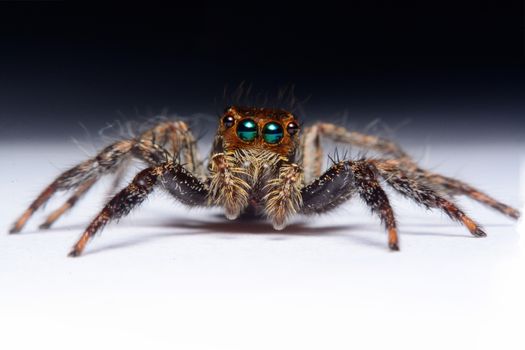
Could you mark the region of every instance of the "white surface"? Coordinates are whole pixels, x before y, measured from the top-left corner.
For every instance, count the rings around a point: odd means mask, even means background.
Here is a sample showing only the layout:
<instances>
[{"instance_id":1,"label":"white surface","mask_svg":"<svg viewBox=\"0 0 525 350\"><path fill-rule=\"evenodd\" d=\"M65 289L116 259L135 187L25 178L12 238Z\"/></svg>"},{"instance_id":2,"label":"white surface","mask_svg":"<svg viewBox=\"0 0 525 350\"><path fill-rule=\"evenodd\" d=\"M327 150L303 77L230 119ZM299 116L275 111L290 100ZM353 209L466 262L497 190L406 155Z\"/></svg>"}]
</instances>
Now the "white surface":
<instances>
[{"instance_id":1,"label":"white surface","mask_svg":"<svg viewBox=\"0 0 525 350\"><path fill-rule=\"evenodd\" d=\"M40 212L20 235L6 235L8 227L38 192L63 169L86 157L77 147L69 143L58 145L0 144L2 163L0 241L0 349L91 349L95 348L204 349L383 349L387 347L393 349L524 349L523 337L525 310L525 265L517 225L509 219L467 200L460 201L471 215L483 224L490 236L484 239L471 238L466 230L439 213L425 211L393 194L393 199L400 226L401 253L387 251L385 234L377 221L357 199L328 216L310 219L297 218L292 226L283 232L274 232L266 222L229 222L212 210L188 210L158 194L127 218L110 226L89 245L84 256L77 259L66 258L66 254L84 227L101 206L105 188L101 185L69 215L48 232L35 229L44 217ZM511 144L430 145L430 152L421 160L425 165L471 182L498 198L516 206L523 202L525 187L525 153L523 145ZM422 151L412 148L412 153L421 158ZM47 211L60 203L53 200Z\"/></svg>"}]
</instances>

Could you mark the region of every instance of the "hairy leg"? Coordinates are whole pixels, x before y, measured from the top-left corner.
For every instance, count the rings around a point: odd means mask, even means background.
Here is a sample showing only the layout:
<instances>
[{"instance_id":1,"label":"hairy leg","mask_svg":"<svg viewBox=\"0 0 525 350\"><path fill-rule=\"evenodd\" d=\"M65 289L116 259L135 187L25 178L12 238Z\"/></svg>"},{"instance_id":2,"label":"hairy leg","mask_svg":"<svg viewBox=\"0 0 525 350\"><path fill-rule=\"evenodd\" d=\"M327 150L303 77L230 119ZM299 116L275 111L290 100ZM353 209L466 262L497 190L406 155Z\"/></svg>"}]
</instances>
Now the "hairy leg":
<instances>
[{"instance_id":1,"label":"hairy leg","mask_svg":"<svg viewBox=\"0 0 525 350\"><path fill-rule=\"evenodd\" d=\"M39 227L41 229L46 229L50 228L53 223L66 212L72 208L78 201L82 196L86 194L96 181L94 177L93 179L88 180L80 185L76 190L72 196L61 206L51 213L46 219Z\"/></svg>"},{"instance_id":2,"label":"hairy leg","mask_svg":"<svg viewBox=\"0 0 525 350\"><path fill-rule=\"evenodd\" d=\"M501 213L514 219L518 219L520 217L520 213L518 210L498 201L485 193L461 181L448 177L428 172L425 172L425 177L434 184L440 186L442 190L450 195L464 195L498 211Z\"/></svg>"},{"instance_id":3,"label":"hairy leg","mask_svg":"<svg viewBox=\"0 0 525 350\"><path fill-rule=\"evenodd\" d=\"M322 175L301 190L303 203L302 210L303 214L310 215L322 213L333 209L348 200L357 192L372 212L379 216L385 227L388 233L388 244L391 250L399 250L399 241L394 213L387 196L378 181L372 166L366 161L342 161L335 164Z\"/></svg>"},{"instance_id":4,"label":"hairy leg","mask_svg":"<svg viewBox=\"0 0 525 350\"><path fill-rule=\"evenodd\" d=\"M387 160L386 162L376 161L371 161L378 173L384 178L387 183L404 196L413 200L429 209L434 208L440 209L448 215L452 219L461 223L466 226L472 235L480 237L487 235L478 224L468 216L454 203L443 195L439 193L439 189L432 185L426 178L413 176L401 167L393 165L396 163Z\"/></svg>"},{"instance_id":5,"label":"hairy leg","mask_svg":"<svg viewBox=\"0 0 525 350\"><path fill-rule=\"evenodd\" d=\"M517 219L521 216L519 211L495 199L483 192L461 181L422 169L396 144L388 140L347 130L343 127L328 123L318 123L304 130L301 140L299 158L304 168L306 184L310 182L321 174L322 160L322 152L321 137L325 137L335 142L344 143L362 148L376 151L389 157L384 161L402 169L413 177L419 178L430 187L437 189L442 193L449 196L464 195L492 208L511 218Z\"/></svg>"},{"instance_id":6,"label":"hairy leg","mask_svg":"<svg viewBox=\"0 0 525 350\"><path fill-rule=\"evenodd\" d=\"M321 133L319 130L319 123L307 128L301 133L298 160L302 165L304 172L304 182L309 183L321 175L323 162L323 148L321 142Z\"/></svg>"},{"instance_id":7,"label":"hairy leg","mask_svg":"<svg viewBox=\"0 0 525 350\"><path fill-rule=\"evenodd\" d=\"M45 221L42 227L47 228L61 216L73 207L78 201L93 185L103 175L119 171L131 157L135 157L151 165L160 164L180 153L188 162L185 166L192 170L199 169L199 162L196 156L196 150L195 141L185 122L162 122L145 132L137 138L115 142L105 148L94 157L75 166L58 176L31 204L12 226L10 233L16 233L20 231L32 215L40 208L56 193L61 191L76 190L75 194L71 197Z\"/></svg>"},{"instance_id":8,"label":"hairy leg","mask_svg":"<svg viewBox=\"0 0 525 350\"><path fill-rule=\"evenodd\" d=\"M133 147L134 142L130 140L123 140L115 143L105 148L95 157L85 161L70 169L63 173L50 184L31 204L28 208L16 222L11 229L9 233L15 233L21 230L29 218L53 196L56 192L76 189L84 184L98 179L102 174L110 172L119 166L123 159L125 159ZM87 186L86 191L91 186Z\"/></svg>"},{"instance_id":9,"label":"hairy leg","mask_svg":"<svg viewBox=\"0 0 525 350\"><path fill-rule=\"evenodd\" d=\"M409 157L398 145L391 141L378 137L348 130L344 127L329 123L319 122L310 127L306 128L302 134L301 139L299 153L299 160L302 164L305 174L305 182L308 183L317 177L321 175L323 156L322 143L321 145L322 138L327 138L334 142L342 143L358 147L367 150L372 150L394 158L404 158L409 159Z\"/></svg>"},{"instance_id":10,"label":"hairy leg","mask_svg":"<svg viewBox=\"0 0 525 350\"><path fill-rule=\"evenodd\" d=\"M75 257L81 254L89 240L107 224L111 221L122 217L126 215L133 209L142 203L158 184L162 184L164 188L175 198L184 204L192 206L202 206L206 205L208 192L206 186L181 165L170 162L158 166L147 168L136 175L130 184L111 199L85 230L71 251L69 256Z\"/></svg>"},{"instance_id":11,"label":"hairy leg","mask_svg":"<svg viewBox=\"0 0 525 350\"><path fill-rule=\"evenodd\" d=\"M451 197L459 195L464 195L498 211L501 213L514 219L517 219L521 216L519 211L503 203L498 201L485 193L462 181L422 169L412 162L407 160L386 159L376 161L378 167L387 171L398 168L402 170L410 177L416 179L421 183L423 183Z\"/></svg>"},{"instance_id":12,"label":"hairy leg","mask_svg":"<svg viewBox=\"0 0 525 350\"><path fill-rule=\"evenodd\" d=\"M168 121L161 123L145 132L139 136L137 146L135 149L138 158L146 161L151 165L156 165L166 160L166 156L174 158L178 158L177 161L194 174L201 175L203 174L202 164L199 158L196 140L186 122L180 121ZM151 152L155 147L158 152Z\"/></svg>"},{"instance_id":13,"label":"hairy leg","mask_svg":"<svg viewBox=\"0 0 525 350\"><path fill-rule=\"evenodd\" d=\"M107 191L106 197L113 197L122 187L126 172L129 168L130 167L131 159L129 159L124 163L114 172L114 176L109 187Z\"/></svg>"}]
</instances>

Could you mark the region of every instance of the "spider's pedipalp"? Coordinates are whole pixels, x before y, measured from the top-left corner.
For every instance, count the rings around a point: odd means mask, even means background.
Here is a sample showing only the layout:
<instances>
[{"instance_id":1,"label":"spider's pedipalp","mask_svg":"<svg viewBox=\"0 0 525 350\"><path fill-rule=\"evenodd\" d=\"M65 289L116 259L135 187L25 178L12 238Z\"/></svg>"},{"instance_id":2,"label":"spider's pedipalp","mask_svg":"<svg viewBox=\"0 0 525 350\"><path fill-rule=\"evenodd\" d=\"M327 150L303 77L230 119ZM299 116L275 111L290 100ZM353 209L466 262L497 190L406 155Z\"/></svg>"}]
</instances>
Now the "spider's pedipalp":
<instances>
[{"instance_id":1,"label":"spider's pedipalp","mask_svg":"<svg viewBox=\"0 0 525 350\"><path fill-rule=\"evenodd\" d=\"M246 179L247 171L237 160L233 154L218 153L211 158L210 165L209 204L214 205L223 206L224 208L226 217L230 220L235 220L248 205L249 197L249 190L250 186Z\"/></svg>"},{"instance_id":2,"label":"spider's pedipalp","mask_svg":"<svg viewBox=\"0 0 525 350\"><path fill-rule=\"evenodd\" d=\"M287 220L294 214L300 211L302 205L301 188L303 180L303 171L297 164L284 164L279 167L279 176L269 181L267 185L262 190L267 193L264 198L265 204L265 213L272 222L274 229L279 230L284 229Z\"/></svg>"}]
</instances>

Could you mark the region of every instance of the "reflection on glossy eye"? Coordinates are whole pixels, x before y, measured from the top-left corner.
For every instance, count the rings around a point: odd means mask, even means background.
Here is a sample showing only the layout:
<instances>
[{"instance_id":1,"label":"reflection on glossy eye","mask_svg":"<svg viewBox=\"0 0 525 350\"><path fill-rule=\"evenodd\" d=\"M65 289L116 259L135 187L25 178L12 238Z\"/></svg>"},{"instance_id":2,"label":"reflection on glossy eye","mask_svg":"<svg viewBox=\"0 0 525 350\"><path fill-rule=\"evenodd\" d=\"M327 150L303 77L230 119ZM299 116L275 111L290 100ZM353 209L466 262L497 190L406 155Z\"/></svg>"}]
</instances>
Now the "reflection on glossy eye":
<instances>
[{"instance_id":1,"label":"reflection on glossy eye","mask_svg":"<svg viewBox=\"0 0 525 350\"><path fill-rule=\"evenodd\" d=\"M223 121L223 125L227 128L229 128L233 126L235 122L235 120L233 116L225 116L222 121Z\"/></svg>"},{"instance_id":2,"label":"reflection on glossy eye","mask_svg":"<svg viewBox=\"0 0 525 350\"><path fill-rule=\"evenodd\" d=\"M237 134L240 139L244 141L248 141L248 142L252 141L256 138L258 133L257 130L257 124L251 119L245 119L241 121L237 127Z\"/></svg>"},{"instance_id":3,"label":"reflection on glossy eye","mask_svg":"<svg viewBox=\"0 0 525 350\"><path fill-rule=\"evenodd\" d=\"M299 129L299 128L298 124L294 122L290 122L287 126L287 132L292 136L298 133Z\"/></svg>"},{"instance_id":4,"label":"reflection on glossy eye","mask_svg":"<svg viewBox=\"0 0 525 350\"><path fill-rule=\"evenodd\" d=\"M283 137L283 129L281 125L279 123L275 122L270 122L266 124L265 125L262 132L265 143L266 142L270 144L275 144L279 142Z\"/></svg>"}]
</instances>

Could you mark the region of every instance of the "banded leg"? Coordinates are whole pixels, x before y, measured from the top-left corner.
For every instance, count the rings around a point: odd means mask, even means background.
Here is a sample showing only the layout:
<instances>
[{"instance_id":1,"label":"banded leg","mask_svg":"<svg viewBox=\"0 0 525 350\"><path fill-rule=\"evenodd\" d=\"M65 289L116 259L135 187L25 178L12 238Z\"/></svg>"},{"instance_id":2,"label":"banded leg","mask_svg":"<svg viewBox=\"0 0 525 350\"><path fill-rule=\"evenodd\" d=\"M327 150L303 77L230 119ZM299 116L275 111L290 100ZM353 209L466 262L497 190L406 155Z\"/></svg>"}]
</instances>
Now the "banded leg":
<instances>
[{"instance_id":1,"label":"banded leg","mask_svg":"<svg viewBox=\"0 0 525 350\"><path fill-rule=\"evenodd\" d=\"M207 197L208 192L204 184L200 181L181 165L170 162L158 166L147 168L136 175L130 184L111 199L85 230L69 254L72 257L77 257L82 253L89 240L107 224L111 221L122 217L126 215L133 209L142 203L158 184L162 184L167 191L174 197L184 204L192 206L202 206L206 205Z\"/></svg>"},{"instance_id":2,"label":"banded leg","mask_svg":"<svg viewBox=\"0 0 525 350\"><path fill-rule=\"evenodd\" d=\"M432 184L429 184L425 178L421 178L411 176L400 167L392 166L393 162L388 161L384 162L378 161L370 161L387 183L404 196L424 206L428 209L433 208L441 209L452 219L461 223L468 228L472 235L479 237L487 236L480 226L468 216L455 204L440 194Z\"/></svg>"},{"instance_id":3,"label":"banded leg","mask_svg":"<svg viewBox=\"0 0 525 350\"><path fill-rule=\"evenodd\" d=\"M312 126L305 129L301 137L299 158L305 171L305 179L306 183L310 182L321 174L323 158L323 153L321 140L325 137L334 142L344 143L368 150L373 150L385 155L395 158L404 158L409 159L409 156L395 143L382 138L353 131L350 131L343 127L328 123L317 123Z\"/></svg>"},{"instance_id":4,"label":"banded leg","mask_svg":"<svg viewBox=\"0 0 525 350\"><path fill-rule=\"evenodd\" d=\"M302 133L300 138L299 153L298 159L304 170L304 179L306 183L309 183L322 174L323 152L319 128L319 124L314 125L306 128Z\"/></svg>"},{"instance_id":5,"label":"banded leg","mask_svg":"<svg viewBox=\"0 0 525 350\"><path fill-rule=\"evenodd\" d=\"M399 250L399 241L397 231L395 216L386 194L379 183L372 167L367 161L343 161L335 164L322 175L301 190L302 198L303 202L302 213L308 215L319 214L333 209L348 200L357 192L372 212L379 216L385 227L388 233L388 245L391 250Z\"/></svg>"},{"instance_id":6,"label":"banded leg","mask_svg":"<svg viewBox=\"0 0 525 350\"><path fill-rule=\"evenodd\" d=\"M448 177L433 173L425 172L425 177L434 184L440 186L442 190L452 196L457 195L464 195L487 206L492 208L509 217L517 220L520 216L520 212L518 210L498 201L485 193L461 181Z\"/></svg>"},{"instance_id":7,"label":"banded leg","mask_svg":"<svg viewBox=\"0 0 525 350\"><path fill-rule=\"evenodd\" d=\"M123 182L126 174L126 172L130 166L131 160L132 159L129 159L118 168L115 172L114 177L111 182L111 184L108 189L106 195L107 198L110 198L114 196L122 187Z\"/></svg>"},{"instance_id":8,"label":"banded leg","mask_svg":"<svg viewBox=\"0 0 525 350\"><path fill-rule=\"evenodd\" d=\"M122 171L132 156L152 165L160 164L180 153L186 162L185 166L192 170L199 170L199 162L197 158L195 141L185 122L163 122L144 132L139 138L119 141L105 148L94 157L83 162L63 173L47 187L18 219L11 228L10 233L16 233L20 231L32 215L40 208L56 193L62 191L77 190L60 208L53 212L43 224L41 228L48 228L62 215L72 208L78 201L93 185L99 178L106 174Z\"/></svg>"},{"instance_id":9,"label":"banded leg","mask_svg":"<svg viewBox=\"0 0 525 350\"><path fill-rule=\"evenodd\" d=\"M46 219L44 223L39 226L40 229L46 229L50 228L53 223L61 216L66 212L72 208L82 196L86 194L96 181L94 177L93 179L88 180L80 185L76 190L72 196L61 206L50 214Z\"/></svg>"},{"instance_id":10,"label":"banded leg","mask_svg":"<svg viewBox=\"0 0 525 350\"><path fill-rule=\"evenodd\" d=\"M441 192L449 196L464 195L492 208L514 219L518 219L521 215L519 211L495 199L483 192L465 183L455 179L421 169L402 149L393 142L373 136L349 131L344 128L333 124L325 123L317 123L311 127L306 128L301 138L300 153L300 158L305 169L305 181L308 183L321 174L322 158L322 149L320 137L326 137L335 142L347 143L365 149L374 150L382 154L392 157L383 161L391 163L417 178L424 178L429 187L436 188Z\"/></svg>"},{"instance_id":11,"label":"banded leg","mask_svg":"<svg viewBox=\"0 0 525 350\"><path fill-rule=\"evenodd\" d=\"M136 150L138 157L146 161L151 165L156 165L166 160L166 155L175 158L179 158L179 163L184 165L188 170L198 175L202 175L203 172L202 163L199 159L196 140L186 122L180 121L163 122L141 134L138 140L140 141ZM151 152L155 147L158 152Z\"/></svg>"},{"instance_id":12,"label":"banded leg","mask_svg":"<svg viewBox=\"0 0 525 350\"><path fill-rule=\"evenodd\" d=\"M102 174L110 172L119 166L123 159L125 159L133 147L135 141L129 140L123 140L115 143L105 148L94 158L87 160L68 170L63 173L57 178L38 196L18 219L11 228L10 233L16 233L20 231L32 215L40 208L57 192L71 190L80 187L89 182L97 180ZM59 216L72 207L70 206L60 213ZM85 186L85 193L91 186Z\"/></svg>"},{"instance_id":13,"label":"banded leg","mask_svg":"<svg viewBox=\"0 0 525 350\"><path fill-rule=\"evenodd\" d=\"M405 172L410 177L416 179L420 182L425 184L430 187L435 188L441 192L451 197L459 195L463 195L494 209L507 216L516 220L521 216L519 211L503 203L498 201L485 193L462 181L435 173L419 168L416 164L408 160L387 159L377 161L377 166L388 171L398 168Z\"/></svg>"}]
</instances>

